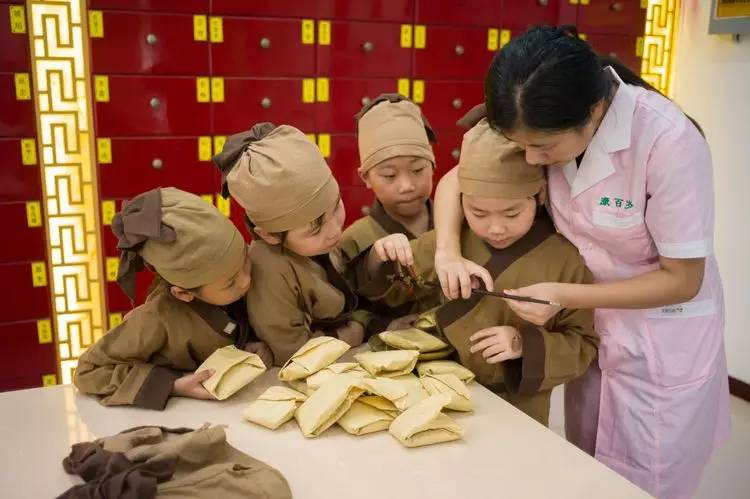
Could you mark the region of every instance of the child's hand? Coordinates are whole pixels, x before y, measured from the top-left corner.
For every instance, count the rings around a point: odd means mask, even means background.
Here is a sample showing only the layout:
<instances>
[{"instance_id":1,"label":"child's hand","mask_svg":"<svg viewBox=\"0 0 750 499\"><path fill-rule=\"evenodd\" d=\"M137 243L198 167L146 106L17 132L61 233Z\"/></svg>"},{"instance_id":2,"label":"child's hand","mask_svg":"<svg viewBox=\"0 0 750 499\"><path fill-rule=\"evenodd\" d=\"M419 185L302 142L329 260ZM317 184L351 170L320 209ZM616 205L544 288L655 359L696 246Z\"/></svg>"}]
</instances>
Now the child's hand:
<instances>
[{"instance_id":1,"label":"child's hand","mask_svg":"<svg viewBox=\"0 0 750 499\"><path fill-rule=\"evenodd\" d=\"M389 331L393 331L411 328L419 317L419 314L411 314L392 320L386 330Z\"/></svg>"},{"instance_id":2,"label":"child's hand","mask_svg":"<svg viewBox=\"0 0 750 499\"><path fill-rule=\"evenodd\" d=\"M519 331L515 327L509 326L496 326L480 330L473 334L469 340L474 343L470 350L473 353L481 352L486 362L490 364L494 364L509 360L520 358L522 355L522 343Z\"/></svg>"},{"instance_id":3,"label":"child's hand","mask_svg":"<svg viewBox=\"0 0 750 499\"><path fill-rule=\"evenodd\" d=\"M172 395L183 397L206 400L215 400L215 397L202 386L202 382L213 376L215 371L212 369L211 369L183 376L175 380L172 392Z\"/></svg>"},{"instance_id":4,"label":"child's hand","mask_svg":"<svg viewBox=\"0 0 750 499\"><path fill-rule=\"evenodd\" d=\"M355 347L361 345L364 339L364 335L365 331L363 326L359 323L354 321L349 321L346 326L341 326L335 330L337 338L347 343L352 347Z\"/></svg>"},{"instance_id":5,"label":"child's hand","mask_svg":"<svg viewBox=\"0 0 750 499\"><path fill-rule=\"evenodd\" d=\"M272 352L265 342L259 341L257 342L246 343L244 350L248 352L253 353L259 356L268 370L274 365L274 357Z\"/></svg>"},{"instance_id":6,"label":"child's hand","mask_svg":"<svg viewBox=\"0 0 750 499\"><path fill-rule=\"evenodd\" d=\"M411 246L408 239L404 234L396 233L377 240L372 246L371 253L375 253L380 262L396 261L405 267L411 267L414 262Z\"/></svg>"}]
</instances>

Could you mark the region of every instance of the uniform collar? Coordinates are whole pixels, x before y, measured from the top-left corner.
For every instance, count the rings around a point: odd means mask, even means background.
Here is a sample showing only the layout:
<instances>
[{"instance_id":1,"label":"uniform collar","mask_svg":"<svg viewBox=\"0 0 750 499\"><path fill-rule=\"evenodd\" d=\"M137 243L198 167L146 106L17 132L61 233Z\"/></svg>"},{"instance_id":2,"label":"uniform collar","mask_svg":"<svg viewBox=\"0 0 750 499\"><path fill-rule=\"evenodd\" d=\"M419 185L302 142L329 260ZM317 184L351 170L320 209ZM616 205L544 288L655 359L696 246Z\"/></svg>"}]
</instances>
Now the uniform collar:
<instances>
[{"instance_id":1,"label":"uniform collar","mask_svg":"<svg viewBox=\"0 0 750 499\"><path fill-rule=\"evenodd\" d=\"M635 108L635 97L633 89L622 81L613 68L608 66L604 71L608 71L619 85L611 104L584 155L580 167L576 166L575 159L563 167L565 176L571 188L571 196L575 197L614 173L615 169L609 154L629 148L631 144L631 132L633 116Z\"/></svg>"}]
</instances>

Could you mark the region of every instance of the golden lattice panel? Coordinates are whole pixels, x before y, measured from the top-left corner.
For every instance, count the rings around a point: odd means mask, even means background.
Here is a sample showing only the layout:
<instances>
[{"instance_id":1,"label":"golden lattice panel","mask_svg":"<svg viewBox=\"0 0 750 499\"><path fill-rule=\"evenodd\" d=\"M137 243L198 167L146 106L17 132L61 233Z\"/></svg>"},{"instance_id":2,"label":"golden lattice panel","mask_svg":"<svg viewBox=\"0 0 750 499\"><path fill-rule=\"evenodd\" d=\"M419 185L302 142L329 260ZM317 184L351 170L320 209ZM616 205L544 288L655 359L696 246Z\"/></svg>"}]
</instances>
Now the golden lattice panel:
<instances>
[{"instance_id":1,"label":"golden lattice panel","mask_svg":"<svg viewBox=\"0 0 750 499\"><path fill-rule=\"evenodd\" d=\"M101 245L98 229L98 192L92 142L86 37L85 0L27 1L42 181L44 196L54 319L62 383L70 383L79 354L105 332L103 284L99 258Z\"/></svg>"},{"instance_id":2,"label":"golden lattice panel","mask_svg":"<svg viewBox=\"0 0 750 499\"><path fill-rule=\"evenodd\" d=\"M679 0L649 0L646 20L644 42L644 49L641 72L642 77L652 85L666 95L671 95L672 75L672 65L674 61L674 48Z\"/></svg>"}]
</instances>

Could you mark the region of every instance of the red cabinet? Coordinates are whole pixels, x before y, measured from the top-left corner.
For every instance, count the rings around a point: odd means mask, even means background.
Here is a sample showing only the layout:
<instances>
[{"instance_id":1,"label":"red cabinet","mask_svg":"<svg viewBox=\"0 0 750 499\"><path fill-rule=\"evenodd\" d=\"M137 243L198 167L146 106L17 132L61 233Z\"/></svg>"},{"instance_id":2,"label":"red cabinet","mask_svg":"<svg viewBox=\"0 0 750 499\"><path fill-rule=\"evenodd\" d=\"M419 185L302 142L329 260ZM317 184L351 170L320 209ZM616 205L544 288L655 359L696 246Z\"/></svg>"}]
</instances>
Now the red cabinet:
<instances>
[{"instance_id":1,"label":"red cabinet","mask_svg":"<svg viewBox=\"0 0 750 499\"><path fill-rule=\"evenodd\" d=\"M316 111L317 129L322 132L343 132L352 133L356 131L356 123L354 117L366 103L383 93L396 93L398 89L398 79L329 79L329 97L328 102L319 102L315 105Z\"/></svg>"},{"instance_id":2,"label":"red cabinet","mask_svg":"<svg viewBox=\"0 0 750 499\"><path fill-rule=\"evenodd\" d=\"M414 74L416 78L449 79L462 80L483 79L487 69L495 53L488 49L488 30L480 28L462 28L435 26L426 26L425 48L414 50Z\"/></svg>"},{"instance_id":3,"label":"red cabinet","mask_svg":"<svg viewBox=\"0 0 750 499\"><path fill-rule=\"evenodd\" d=\"M315 46L311 44L304 44L301 37L302 20L245 18L223 18L223 43L211 43L211 60L213 74L224 76L246 76L251 77L274 76L294 76L313 75L315 71Z\"/></svg>"},{"instance_id":4,"label":"red cabinet","mask_svg":"<svg viewBox=\"0 0 750 499\"><path fill-rule=\"evenodd\" d=\"M501 9L502 0L416 0L416 24L462 25L489 26L496 26L500 25Z\"/></svg>"},{"instance_id":5,"label":"red cabinet","mask_svg":"<svg viewBox=\"0 0 750 499\"><path fill-rule=\"evenodd\" d=\"M424 84L424 101L421 105L424 114L432 126L438 133L438 141L442 138L440 131L445 130L452 131L456 129L456 121L460 118L475 105L484 101L484 86L483 81L461 81L427 80Z\"/></svg>"},{"instance_id":6,"label":"red cabinet","mask_svg":"<svg viewBox=\"0 0 750 499\"><path fill-rule=\"evenodd\" d=\"M55 344L51 342L40 344L37 321L29 321L0 324L0 356L3 360L3 370L0 376L0 391L24 389L42 386L42 375L53 374L57 372Z\"/></svg>"},{"instance_id":7,"label":"red cabinet","mask_svg":"<svg viewBox=\"0 0 750 499\"><path fill-rule=\"evenodd\" d=\"M346 213L345 226L349 225L363 216L369 213L369 208L373 202L374 198L373 192L363 186L341 186L341 197L344 203Z\"/></svg>"},{"instance_id":8,"label":"red cabinet","mask_svg":"<svg viewBox=\"0 0 750 499\"><path fill-rule=\"evenodd\" d=\"M29 202L36 203L31 220L27 215L27 202L0 203L0 218L3 222L3 229L6 234L12 235L12 244L8 241L0 246L0 263L37 261L46 260L46 249L42 213L41 198L29 199Z\"/></svg>"},{"instance_id":9,"label":"red cabinet","mask_svg":"<svg viewBox=\"0 0 750 499\"><path fill-rule=\"evenodd\" d=\"M183 12L196 13L207 12L209 8L209 0L88 0L89 9L109 9L147 11L174 12Z\"/></svg>"},{"instance_id":10,"label":"red cabinet","mask_svg":"<svg viewBox=\"0 0 750 499\"><path fill-rule=\"evenodd\" d=\"M408 77L411 72L411 48L402 45L401 32L403 25L388 23L330 21L330 38L321 40L320 21L318 25L317 68L318 74L333 77L377 78L382 77Z\"/></svg>"},{"instance_id":11,"label":"red cabinet","mask_svg":"<svg viewBox=\"0 0 750 499\"><path fill-rule=\"evenodd\" d=\"M211 12L217 14L225 14L255 16L291 17L314 18L316 13L316 2L311 0L211 0Z\"/></svg>"},{"instance_id":12,"label":"red cabinet","mask_svg":"<svg viewBox=\"0 0 750 499\"><path fill-rule=\"evenodd\" d=\"M277 124L288 124L294 126L307 133L311 133L315 130L314 103L304 103L303 98L303 79L288 79L226 78L224 83L225 99L223 103L214 103L213 122L213 133L227 135L247 130L257 122L269 121Z\"/></svg>"},{"instance_id":13,"label":"red cabinet","mask_svg":"<svg viewBox=\"0 0 750 499\"><path fill-rule=\"evenodd\" d=\"M12 263L0 264L0 273L3 277L4 282L13 284L13 299L0 300L0 316L3 322L10 322L36 319L50 316L50 298L48 285L50 280L46 263L39 260L44 264L43 275L44 282L34 282L34 264L28 261ZM40 275L42 264L40 263Z\"/></svg>"},{"instance_id":14,"label":"red cabinet","mask_svg":"<svg viewBox=\"0 0 750 499\"><path fill-rule=\"evenodd\" d=\"M506 29L514 29L524 31L529 27L535 25L542 25L575 24L577 9L575 5L570 5L569 0L502 0L502 12L499 25Z\"/></svg>"},{"instance_id":15,"label":"red cabinet","mask_svg":"<svg viewBox=\"0 0 750 499\"><path fill-rule=\"evenodd\" d=\"M36 121L32 99L31 76L27 71L23 73L0 73L0 109L3 117L0 121L0 137L30 137L36 135Z\"/></svg>"},{"instance_id":16,"label":"red cabinet","mask_svg":"<svg viewBox=\"0 0 750 499\"><path fill-rule=\"evenodd\" d=\"M24 201L36 199L41 199L42 195L40 173L38 164L24 165L22 158L22 144L21 139L0 139L0 201ZM36 156L36 144L28 144Z\"/></svg>"},{"instance_id":17,"label":"red cabinet","mask_svg":"<svg viewBox=\"0 0 750 499\"><path fill-rule=\"evenodd\" d=\"M436 167L435 174L433 178L433 183L436 187L440 178L459 163L461 145L463 138L464 130L457 127L452 131L447 131L439 135L437 144L433 145L433 149L436 159Z\"/></svg>"},{"instance_id":18,"label":"red cabinet","mask_svg":"<svg viewBox=\"0 0 750 499\"><path fill-rule=\"evenodd\" d=\"M318 0L318 17L324 19L375 20L408 23L412 23L414 18L414 0Z\"/></svg>"},{"instance_id":19,"label":"red cabinet","mask_svg":"<svg viewBox=\"0 0 750 499\"><path fill-rule=\"evenodd\" d=\"M0 48L0 72L10 72L23 71L28 72L30 67L29 48L29 41L27 33L13 33L11 27L11 19L8 8L11 6L4 6L2 12L0 12Z\"/></svg>"},{"instance_id":20,"label":"red cabinet","mask_svg":"<svg viewBox=\"0 0 750 499\"><path fill-rule=\"evenodd\" d=\"M100 191L102 198L129 198L156 187L176 187L199 195L216 191L220 188L214 174L215 167L210 160L201 161L199 154L199 137L175 137L129 138L120 137L111 139L111 164L99 164ZM210 137L205 138L210 141Z\"/></svg>"},{"instance_id":21,"label":"red cabinet","mask_svg":"<svg viewBox=\"0 0 750 499\"><path fill-rule=\"evenodd\" d=\"M625 64L632 70L638 74L640 74L642 58L638 54L639 38L631 35L589 35L587 39L594 50L601 54L615 57Z\"/></svg>"},{"instance_id":22,"label":"red cabinet","mask_svg":"<svg viewBox=\"0 0 750 499\"><path fill-rule=\"evenodd\" d=\"M108 76L109 102L95 102L97 136L110 137L119 136L170 135L197 135L206 134L210 129L211 103L197 101L197 78L193 77L121 76Z\"/></svg>"},{"instance_id":23,"label":"red cabinet","mask_svg":"<svg viewBox=\"0 0 750 499\"><path fill-rule=\"evenodd\" d=\"M137 12L117 12L103 11L104 32L101 38L91 37L92 71L98 74L159 74L192 75L208 74L209 70L208 42L202 41L195 41L193 37L193 17L188 14L164 14Z\"/></svg>"},{"instance_id":24,"label":"red cabinet","mask_svg":"<svg viewBox=\"0 0 750 499\"><path fill-rule=\"evenodd\" d=\"M353 134L335 134L330 136L330 156L326 158L336 179L341 187L345 187L358 185L360 186L364 185L359 175L358 170L360 163L359 158L357 137Z\"/></svg>"},{"instance_id":25,"label":"red cabinet","mask_svg":"<svg viewBox=\"0 0 750 499\"><path fill-rule=\"evenodd\" d=\"M635 36L644 34L646 14L646 8L641 7L641 0L592 0L586 5L580 5L578 9L577 24L579 32L587 34L629 34Z\"/></svg>"}]
</instances>

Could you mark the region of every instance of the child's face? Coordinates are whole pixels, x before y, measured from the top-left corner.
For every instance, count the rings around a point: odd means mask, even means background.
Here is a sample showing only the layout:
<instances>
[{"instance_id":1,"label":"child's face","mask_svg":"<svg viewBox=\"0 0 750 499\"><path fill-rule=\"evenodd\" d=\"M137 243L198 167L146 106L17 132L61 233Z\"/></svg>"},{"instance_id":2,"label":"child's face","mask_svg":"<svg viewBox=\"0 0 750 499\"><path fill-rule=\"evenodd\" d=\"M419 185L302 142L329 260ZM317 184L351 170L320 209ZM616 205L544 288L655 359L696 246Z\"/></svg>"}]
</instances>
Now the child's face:
<instances>
[{"instance_id":1,"label":"child's face","mask_svg":"<svg viewBox=\"0 0 750 499\"><path fill-rule=\"evenodd\" d=\"M384 161L380 163L366 173L363 178L368 188L373 190L377 198L389 212L399 216L409 218L419 215L421 211L425 209L425 203L432 191L433 166L431 162L423 158L408 156L398 156Z\"/></svg>"},{"instance_id":2,"label":"child's face","mask_svg":"<svg viewBox=\"0 0 750 499\"><path fill-rule=\"evenodd\" d=\"M323 216L321 225L311 224L288 231L284 240L284 246L291 251L299 255L309 257L325 254L334 249L338 244L341 238L343 225L345 220L345 209L342 201L340 198L336 205Z\"/></svg>"},{"instance_id":3,"label":"child's face","mask_svg":"<svg viewBox=\"0 0 750 499\"><path fill-rule=\"evenodd\" d=\"M471 229L477 236L496 249L504 249L510 246L520 239L530 230L535 218L537 207L537 202L535 198L514 199L490 198L462 195L462 204L465 217Z\"/></svg>"},{"instance_id":4,"label":"child's face","mask_svg":"<svg viewBox=\"0 0 750 499\"><path fill-rule=\"evenodd\" d=\"M192 292L197 298L207 303L219 306L223 306L231 304L244 296L249 290L251 283L250 270L251 272L251 263L250 254L246 252L245 258L241 268L233 270L227 275L211 283L202 286Z\"/></svg>"}]
</instances>

